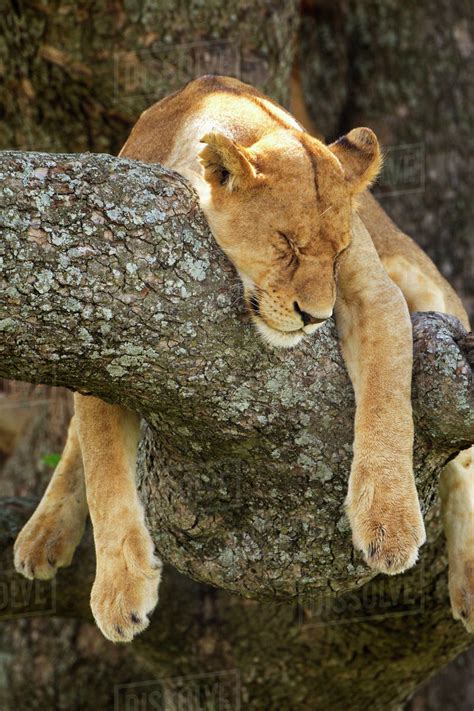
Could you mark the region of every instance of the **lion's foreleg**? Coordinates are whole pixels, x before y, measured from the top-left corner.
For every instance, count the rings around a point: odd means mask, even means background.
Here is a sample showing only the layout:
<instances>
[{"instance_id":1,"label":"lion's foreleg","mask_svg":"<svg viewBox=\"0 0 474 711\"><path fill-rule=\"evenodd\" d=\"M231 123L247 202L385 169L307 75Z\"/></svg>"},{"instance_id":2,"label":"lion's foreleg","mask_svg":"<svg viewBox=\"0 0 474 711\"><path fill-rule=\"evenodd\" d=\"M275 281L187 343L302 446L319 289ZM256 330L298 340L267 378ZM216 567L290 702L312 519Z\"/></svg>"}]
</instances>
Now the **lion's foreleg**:
<instances>
[{"instance_id":1,"label":"lion's foreleg","mask_svg":"<svg viewBox=\"0 0 474 711\"><path fill-rule=\"evenodd\" d=\"M113 641L129 641L149 624L149 616L157 603L161 564L154 556L153 542L145 525L143 508L139 499L135 482L137 449L139 438L139 417L118 406L108 404L96 398L75 394L75 405L80 440L84 463L87 499L93 527L97 562L96 576L91 595L91 607L98 626L107 638Z\"/></svg>"},{"instance_id":2,"label":"lion's foreleg","mask_svg":"<svg viewBox=\"0 0 474 711\"><path fill-rule=\"evenodd\" d=\"M413 424L411 402L412 351L412 331L408 311L400 290L390 281L381 264L369 235L360 220L354 215L353 242L341 265L336 313L338 327L343 354L354 388L356 399L354 450L346 504L352 528L354 545L362 551L368 564L375 569L390 574L400 573L416 562L419 547L426 538L413 473Z\"/></svg>"}]
</instances>

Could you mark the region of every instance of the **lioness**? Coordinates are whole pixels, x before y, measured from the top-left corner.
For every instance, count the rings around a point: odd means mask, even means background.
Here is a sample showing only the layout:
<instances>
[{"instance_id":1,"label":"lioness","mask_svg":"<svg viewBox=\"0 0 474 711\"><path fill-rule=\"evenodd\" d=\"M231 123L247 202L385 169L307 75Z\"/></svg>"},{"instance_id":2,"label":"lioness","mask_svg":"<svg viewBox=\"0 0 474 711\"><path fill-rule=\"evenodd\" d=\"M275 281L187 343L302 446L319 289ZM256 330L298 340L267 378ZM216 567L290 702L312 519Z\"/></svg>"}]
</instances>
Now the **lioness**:
<instances>
[{"instance_id":1,"label":"lioness","mask_svg":"<svg viewBox=\"0 0 474 711\"><path fill-rule=\"evenodd\" d=\"M200 202L216 240L234 264L243 282L245 299L259 333L274 347L292 347L314 332L335 312L343 354L355 391L357 404L353 460L346 504L355 543L373 569L390 574L400 573L414 564L425 535L412 469L413 426L411 405L412 333L408 308L451 312L468 327L467 316L457 296L420 249L395 227L366 190L381 168L381 153L376 137L369 128L357 128L328 146L310 135L289 113L255 89L232 78L209 76L200 78L143 112L119 155L172 168L188 178L199 194ZM98 626L110 641L129 641L149 624L148 618L155 606L162 564L156 559L135 486L135 464L140 424L137 415L93 398L75 394L75 412L62 458L39 506L15 543L15 568L29 578L49 578L70 561L82 535L88 509L92 518L97 558L97 572L90 603ZM471 491L474 474L472 451L463 453L445 469L442 485L450 559L450 584L453 613L474 629L474 560L470 533L474 504Z\"/></svg>"}]
</instances>

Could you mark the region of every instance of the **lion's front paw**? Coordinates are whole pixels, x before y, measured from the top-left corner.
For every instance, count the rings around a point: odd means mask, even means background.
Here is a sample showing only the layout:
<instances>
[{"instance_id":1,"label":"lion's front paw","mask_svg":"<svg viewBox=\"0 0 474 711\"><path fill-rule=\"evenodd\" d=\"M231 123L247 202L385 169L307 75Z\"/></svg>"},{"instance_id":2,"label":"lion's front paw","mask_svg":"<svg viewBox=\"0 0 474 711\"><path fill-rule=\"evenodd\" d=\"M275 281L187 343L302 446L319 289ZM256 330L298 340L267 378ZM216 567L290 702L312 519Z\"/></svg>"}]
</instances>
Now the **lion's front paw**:
<instances>
[{"instance_id":1,"label":"lion's front paw","mask_svg":"<svg viewBox=\"0 0 474 711\"><path fill-rule=\"evenodd\" d=\"M137 525L127 531L120 543L113 547L108 546L101 554L101 543L97 541L98 556L96 577L91 594L91 608L98 626L106 638L114 642L128 642L148 626L150 617L158 601L158 588L161 576L162 563L153 555L153 543L144 525Z\"/></svg>"},{"instance_id":2,"label":"lion's front paw","mask_svg":"<svg viewBox=\"0 0 474 711\"><path fill-rule=\"evenodd\" d=\"M14 546L14 566L17 571L29 579L35 578L45 580L53 578L58 568L67 566L71 563L74 552L82 537L84 529L85 518L73 514L67 515L63 510L54 510L35 513L19 533Z\"/></svg>"},{"instance_id":3,"label":"lion's front paw","mask_svg":"<svg viewBox=\"0 0 474 711\"><path fill-rule=\"evenodd\" d=\"M419 548L426 540L425 530L416 490L414 486L407 491L407 487L392 486L384 491L383 485L377 487L370 482L358 486L357 481L351 486L346 504L348 516L352 527L354 547L361 550L368 565L376 571L392 575L398 574L412 567L417 561Z\"/></svg>"},{"instance_id":4,"label":"lion's front paw","mask_svg":"<svg viewBox=\"0 0 474 711\"><path fill-rule=\"evenodd\" d=\"M449 568L449 589L452 611L454 619L462 621L466 629L469 633L474 634L474 558L465 560L461 559L454 561L450 555Z\"/></svg>"}]
</instances>

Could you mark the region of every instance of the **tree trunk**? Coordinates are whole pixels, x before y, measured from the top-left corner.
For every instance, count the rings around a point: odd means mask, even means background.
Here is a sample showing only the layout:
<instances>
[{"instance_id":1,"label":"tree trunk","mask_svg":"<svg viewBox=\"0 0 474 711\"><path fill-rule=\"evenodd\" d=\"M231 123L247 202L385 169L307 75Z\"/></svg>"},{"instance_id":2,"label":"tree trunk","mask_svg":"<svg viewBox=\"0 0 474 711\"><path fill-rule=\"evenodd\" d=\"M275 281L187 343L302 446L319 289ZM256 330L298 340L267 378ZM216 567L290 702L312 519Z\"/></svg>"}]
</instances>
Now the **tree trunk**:
<instances>
[{"instance_id":1,"label":"tree trunk","mask_svg":"<svg viewBox=\"0 0 474 711\"><path fill-rule=\"evenodd\" d=\"M317 699L318 708L392 708L428 675L469 644L469 636L450 617L446 588L446 564L435 499L437 472L449 457L474 440L472 341L453 318L432 314L414 316L414 400L416 427L415 468L430 537L419 567L397 578L375 577L353 553L343 505L351 454L354 409L351 386L341 360L334 325L328 324L317 337L296 351L271 351L259 341L251 327L242 325L233 270L211 238L192 191L182 177L158 167L100 156L3 155L0 195L7 311L2 322L1 373L8 377L44 381L86 391L140 412L148 420L140 456L140 487L157 547L166 560L194 579L220 587L219 593L168 573L153 628L133 645L161 677L239 669L244 708L279 708L290 695L292 708L306 708ZM56 614L89 615L87 598L93 569L90 552L84 554L85 565L60 573ZM15 516L25 515L8 505L4 550L10 547ZM285 604L239 601L224 590L260 600L293 600Z\"/></svg>"},{"instance_id":2,"label":"tree trunk","mask_svg":"<svg viewBox=\"0 0 474 711\"><path fill-rule=\"evenodd\" d=\"M207 73L232 74L257 85L283 102L287 95L298 17L296 0L268 0L258 3L247 0L230 0L223 5L192 0L179 2L148 2L144 0L101 0L91 3L56 0L46 3L28 3L23 0L7 0L0 14L0 65L3 69L4 83L0 101L0 149L16 147L21 150L118 152L139 115L146 108L192 79Z\"/></svg>"}]
</instances>

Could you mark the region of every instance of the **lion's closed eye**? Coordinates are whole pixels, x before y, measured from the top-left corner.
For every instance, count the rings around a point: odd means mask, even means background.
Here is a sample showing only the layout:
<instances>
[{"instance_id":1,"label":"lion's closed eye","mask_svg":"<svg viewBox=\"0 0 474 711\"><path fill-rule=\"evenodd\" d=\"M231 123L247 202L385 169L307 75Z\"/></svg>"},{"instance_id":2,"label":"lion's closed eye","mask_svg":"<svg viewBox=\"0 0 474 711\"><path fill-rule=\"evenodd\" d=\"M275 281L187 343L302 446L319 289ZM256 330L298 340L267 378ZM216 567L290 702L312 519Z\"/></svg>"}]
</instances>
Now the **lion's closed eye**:
<instances>
[{"instance_id":1,"label":"lion's closed eye","mask_svg":"<svg viewBox=\"0 0 474 711\"><path fill-rule=\"evenodd\" d=\"M285 233L281 231L277 231L277 236L280 238L280 242L284 244L291 249L294 249L294 244L291 238Z\"/></svg>"},{"instance_id":2,"label":"lion's closed eye","mask_svg":"<svg viewBox=\"0 0 474 711\"><path fill-rule=\"evenodd\" d=\"M277 230L277 236L278 240L276 244L276 248L280 259L287 259L290 265L291 264L298 261L298 249L291 237L285 233Z\"/></svg>"}]
</instances>

